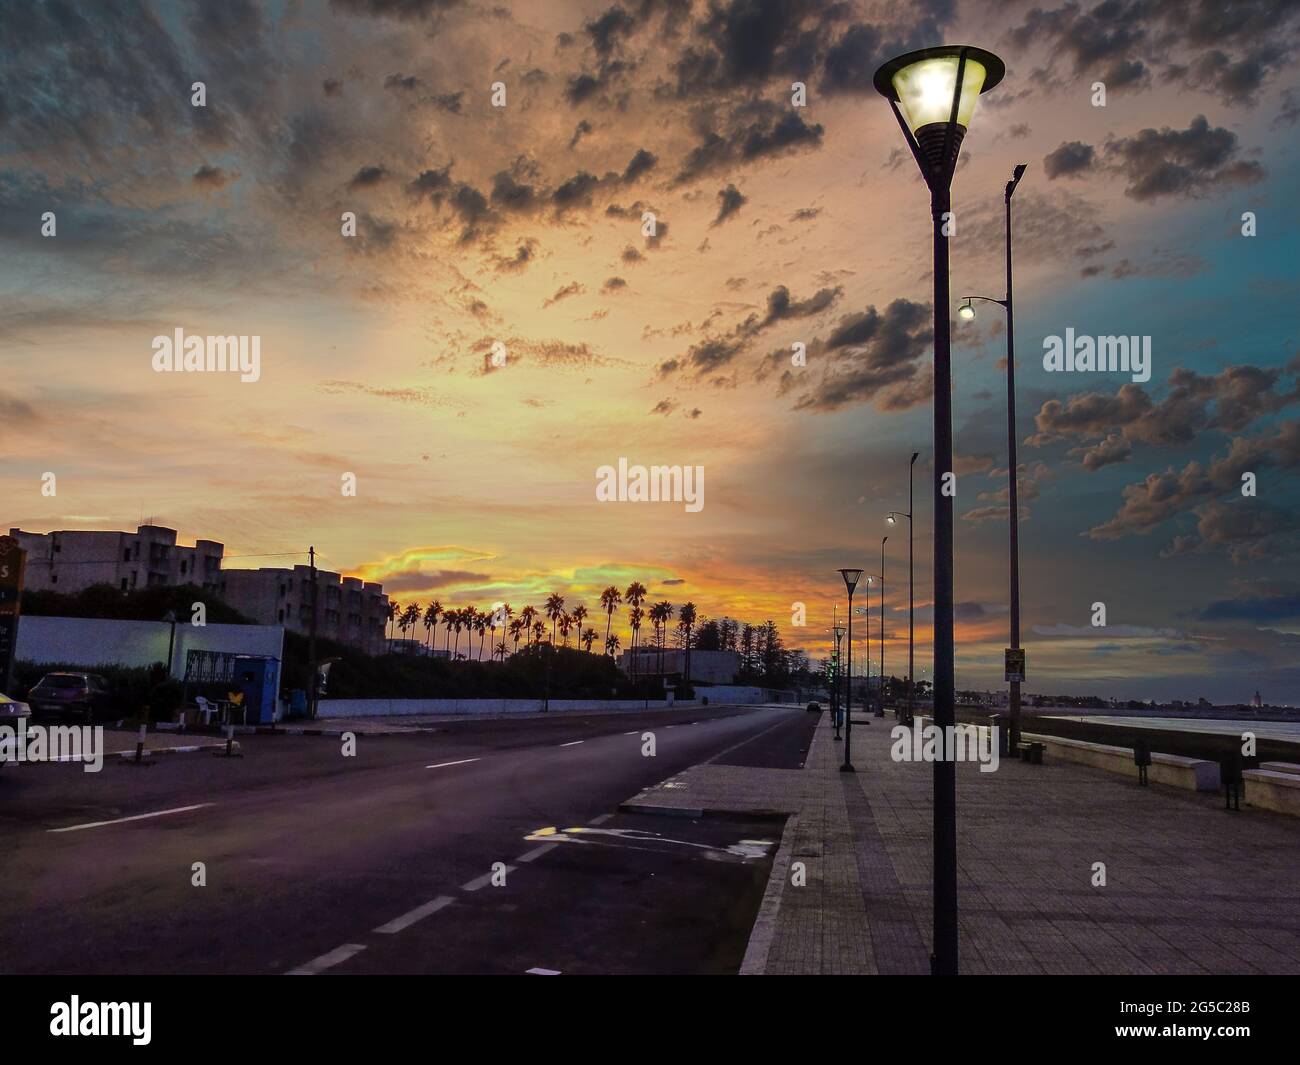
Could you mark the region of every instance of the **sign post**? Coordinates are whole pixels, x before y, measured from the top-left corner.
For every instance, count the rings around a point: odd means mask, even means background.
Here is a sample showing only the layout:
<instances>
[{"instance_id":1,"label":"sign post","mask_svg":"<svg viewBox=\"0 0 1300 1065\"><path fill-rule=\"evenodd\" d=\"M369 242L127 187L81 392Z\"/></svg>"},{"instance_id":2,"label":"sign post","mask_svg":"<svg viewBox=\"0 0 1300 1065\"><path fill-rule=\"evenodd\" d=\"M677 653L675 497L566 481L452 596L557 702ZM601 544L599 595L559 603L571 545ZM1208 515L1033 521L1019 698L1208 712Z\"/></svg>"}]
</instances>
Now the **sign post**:
<instances>
[{"instance_id":1,"label":"sign post","mask_svg":"<svg viewBox=\"0 0 1300 1065\"><path fill-rule=\"evenodd\" d=\"M1005 653L1005 681L1011 683L1023 683L1025 678L1025 651L1021 648L1006 648Z\"/></svg>"},{"instance_id":2,"label":"sign post","mask_svg":"<svg viewBox=\"0 0 1300 1065\"><path fill-rule=\"evenodd\" d=\"M0 692L8 693L11 689L16 653L17 635L24 575L26 553L15 537L0 535Z\"/></svg>"}]
</instances>

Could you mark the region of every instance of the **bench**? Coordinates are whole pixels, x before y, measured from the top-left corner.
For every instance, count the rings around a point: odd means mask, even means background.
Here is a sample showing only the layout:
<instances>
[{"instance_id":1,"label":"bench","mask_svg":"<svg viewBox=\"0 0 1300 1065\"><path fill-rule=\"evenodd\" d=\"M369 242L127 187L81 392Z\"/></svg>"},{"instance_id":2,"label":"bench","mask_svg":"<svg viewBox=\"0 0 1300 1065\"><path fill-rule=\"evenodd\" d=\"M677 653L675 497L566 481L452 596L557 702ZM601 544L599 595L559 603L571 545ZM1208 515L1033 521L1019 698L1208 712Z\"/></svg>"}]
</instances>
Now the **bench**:
<instances>
[{"instance_id":1,"label":"bench","mask_svg":"<svg viewBox=\"0 0 1300 1065\"><path fill-rule=\"evenodd\" d=\"M1280 771L1265 769L1264 765L1292 765L1289 763L1264 763L1259 769L1245 770L1242 775L1245 786L1245 797L1247 805L1293 816L1300 816L1300 773L1292 771Z\"/></svg>"}]
</instances>

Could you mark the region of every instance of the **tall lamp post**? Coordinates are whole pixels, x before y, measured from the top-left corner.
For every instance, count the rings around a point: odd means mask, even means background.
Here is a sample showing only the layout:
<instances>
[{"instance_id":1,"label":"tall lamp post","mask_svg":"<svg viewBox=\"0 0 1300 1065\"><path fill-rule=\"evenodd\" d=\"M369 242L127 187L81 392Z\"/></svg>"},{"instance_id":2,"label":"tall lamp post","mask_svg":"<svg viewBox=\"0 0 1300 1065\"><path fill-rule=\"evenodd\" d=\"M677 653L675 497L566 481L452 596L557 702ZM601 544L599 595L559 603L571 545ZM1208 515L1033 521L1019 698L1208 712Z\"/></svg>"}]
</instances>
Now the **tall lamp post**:
<instances>
[{"instance_id":1,"label":"tall lamp post","mask_svg":"<svg viewBox=\"0 0 1300 1065\"><path fill-rule=\"evenodd\" d=\"M843 579L848 593L849 607L847 625L847 647L846 660L847 664L844 739L844 759L840 768L840 772L855 772L851 760L851 702L852 692L851 687L852 665L852 602L855 588L862 575L863 570L842 568L839 572Z\"/></svg>"},{"instance_id":2,"label":"tall lamp post","mask_svg":"<svg viewBox=\"0 0 1300 1065\"><path fill-rule=\"evenodd\" d=\"M949 255L946 230L951 217L951 184L961 146L979 95L995 86L1006 72L1003 62L989 51L969 46L940 46L900 55L881 66L872 80L876 90L886 97L931 193L934 266L934 553L934 723L946 741L955 722L954 692L953 571L953 500L942 488L952 465ZM958 968L955 763L947 750L934 764L934 950L930 967L935 975L956 975Z\"/></svg>"},{"instance_id":3,"label":"tall lamp post","mask_svg":"<svg viewBox=\"0 0 1300 1065\"><path fill-rule=\"evenodd\" d=\"M840 713L841 693L840 674L842 660L840 656L840 649L845 630L843 625L836 618L833 628L835 639L835 670L832 693L833 707L834 741L841 742L840 729Z\"/></svg>"},{"instance_id":4,"label":"tall lamp post","mask_svg":"<svg viewBox=\"0 0 1300 1065\"><path fill-rule=\"evenodd\" d=\"M1012 650L1020 650L1020 620L1018 546L1018 471L1015 393L1015 377L1012 259L1012 196L1026 169L1026 164L1018 164L1005 188L1005 243L1006 299L1001 300L975 295L966 296L958 311L960 317L969 320L975 318L974 299L1002 305L1007 316L1006 333L1009 509L1009 554L1010 646ZM1022 674L1008 671L1010 687L1009 704L1010 750L1016 750L1020 739Z\"/></svg>"},{"instance_id":5,"label":"tall lamp post","mask_svg":"<svg viewBox=\"0 0 1300 1065\"><path fill-rule=\"evenodd\" d=\"M880 585L881 594L880 605L880 647L879 651L880 665L880 698L875 716L884 717L885 685L885 672L884 668L885 638L884 628L885 624L885 594L886 590L885 573L885 545L888 539L887 534L881 541L881 562Z\"/></svg>"},{"instance_id":6,"label":"tall lamp post","mask_svg":"<svg viewBox=\"0 0 1300 1065\"><path fill-rule=\"evenodd\" d=\"M891 524L895 524L900 516L904 516L908 519L909 543L909 646L907 692L907 703L904 723L911 726L914 710L914 567L914 520L913 473L915 464L919 456L919 452L914 452L911 457L909 468L909 510L904 514L892 511L885 520Z\"/></svg>"}]
</instances>

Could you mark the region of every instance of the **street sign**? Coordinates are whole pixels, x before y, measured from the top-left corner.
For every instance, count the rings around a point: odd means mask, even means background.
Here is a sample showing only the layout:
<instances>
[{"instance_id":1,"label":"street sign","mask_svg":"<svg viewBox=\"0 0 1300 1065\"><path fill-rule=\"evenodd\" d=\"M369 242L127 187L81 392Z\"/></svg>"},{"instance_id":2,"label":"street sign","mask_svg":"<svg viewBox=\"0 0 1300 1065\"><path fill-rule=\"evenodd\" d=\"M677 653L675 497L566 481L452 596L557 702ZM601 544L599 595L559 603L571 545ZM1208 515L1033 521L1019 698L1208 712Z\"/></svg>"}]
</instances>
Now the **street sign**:
<instances>
[{"instance_id":1,"label":"street sign","mask_svg":"<svg viewBox=\"0 0 1300 1065\"><path fill-rule=\"evenodd\" d=\"M1023 683L1025 678L1025 650L1020 648L1007 648L1005 652L1005 681L1010 682Z\"/></svg>"}]
</instances>

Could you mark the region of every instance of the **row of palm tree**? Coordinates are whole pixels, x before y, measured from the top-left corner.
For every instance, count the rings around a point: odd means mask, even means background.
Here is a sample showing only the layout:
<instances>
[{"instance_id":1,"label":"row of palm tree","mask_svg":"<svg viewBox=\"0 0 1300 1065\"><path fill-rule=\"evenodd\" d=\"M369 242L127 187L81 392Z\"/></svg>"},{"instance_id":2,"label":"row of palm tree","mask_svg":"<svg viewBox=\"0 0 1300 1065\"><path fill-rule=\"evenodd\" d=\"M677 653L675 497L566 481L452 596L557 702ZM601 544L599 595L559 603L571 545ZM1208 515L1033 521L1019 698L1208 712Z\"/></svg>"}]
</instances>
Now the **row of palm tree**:
<instances>
[{"instance_id":1,"label":"row of palm tree","mask_svg":"<svg viewBox=\"0 0 1300 1065\"><path fill-rule=\"evenodd\" d=\"M589 653L599 637L594 628L583 626L590 613L581 602L566 610L564 595L551 593L540 610L530 605L517 611L507 602L488 612L470 606L452 610L435 599L423 607L415 601L403 606L392 600L388 605L388 639L391 652L394 631L400 631L404 640L422 625L425 631L424 647L436 646L436 629L440 619L444 628L444 649L451 660L470 658L474 651L473 638L478 635L477 660L482 661L485 640L490 633L490 657L504 661L507 653L517 653L521 639L527 647L540 643L547 632L546 618L550 624L550 644L555 645L558 637L566 648L572 635L576 645ZM641 582L635 580L623 591L612 585L602 591L598 600L607 617L604 652L615 657L623 646L620 636L612 628L614 614L624 602L629 606L630 643L632 668L636 673L641 630L646 619L652 623L661 673L669 625L676 613L679 638L687 656L688 676L692 633L698 619L694 603L684 603L679 610L665 600L644 608L649 592ZM467 633L466 654L460 654L461 632ZM497 629L503 633L498 643Z\"/></svg>"}]
</instances>

